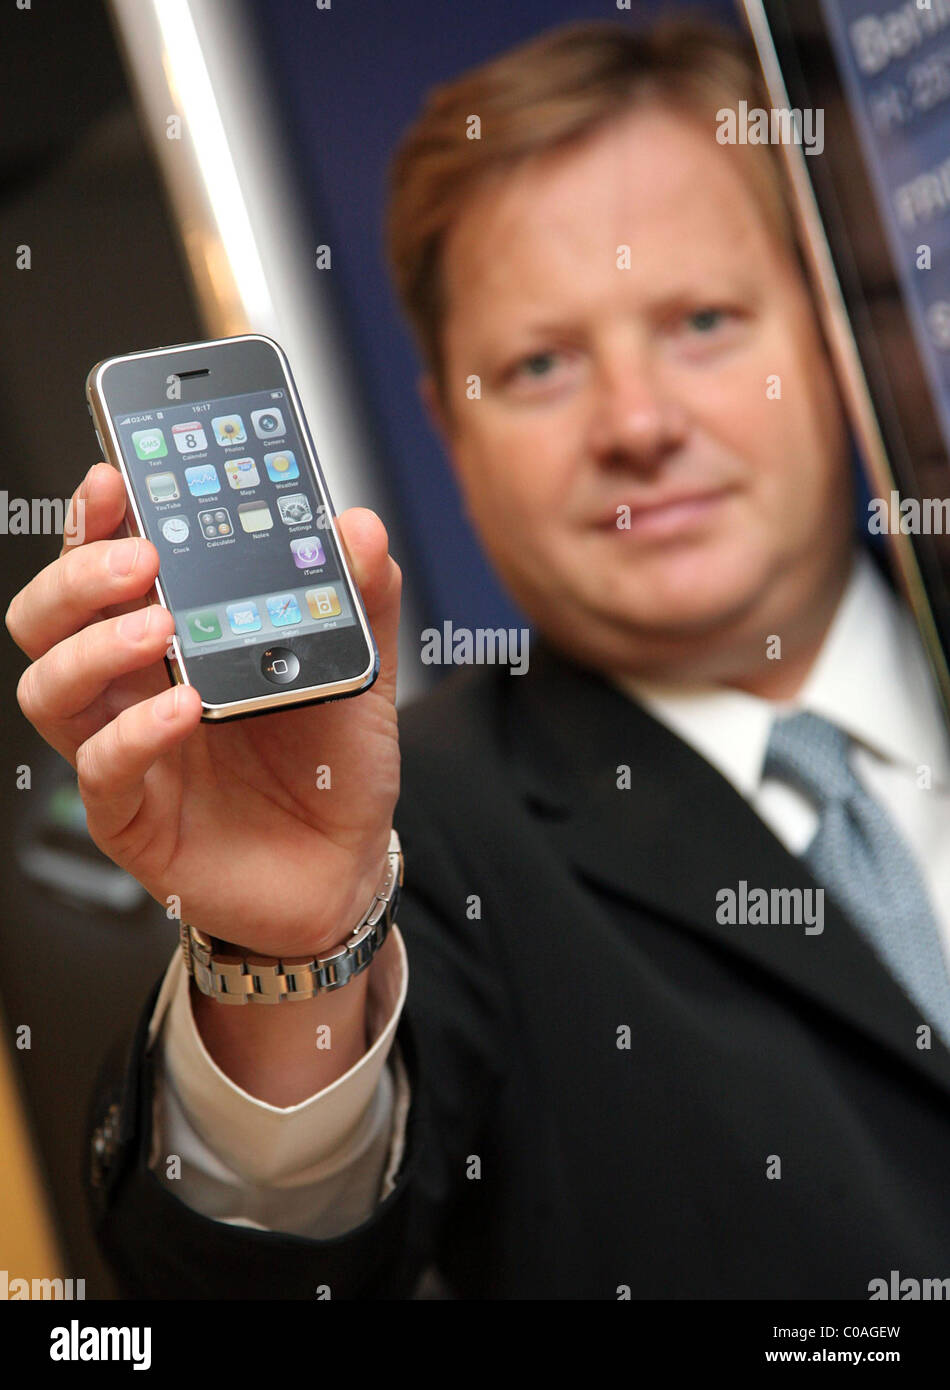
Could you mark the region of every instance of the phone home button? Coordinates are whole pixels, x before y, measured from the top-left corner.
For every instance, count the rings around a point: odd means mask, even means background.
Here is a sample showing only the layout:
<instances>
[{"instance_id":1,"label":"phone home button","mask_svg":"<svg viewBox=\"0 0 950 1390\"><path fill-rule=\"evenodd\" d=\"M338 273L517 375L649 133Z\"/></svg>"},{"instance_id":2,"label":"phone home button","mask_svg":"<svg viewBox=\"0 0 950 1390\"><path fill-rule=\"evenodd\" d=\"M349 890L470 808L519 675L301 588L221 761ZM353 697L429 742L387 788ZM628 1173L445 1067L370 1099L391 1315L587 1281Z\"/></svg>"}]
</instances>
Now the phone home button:
<instances>
[{"instance_id":1,"label":"phone home button","mask_svg":"<svg viewBox=\"0 0 950 1390\"><path fill-rule=\"evenodd\" d=\"M300 665L299 661L293 652L286 648L280 647L274 647L266 650L263 654L261 662L261 669L264 676L273 683L284 684L291 682L296 678L300 670Z\"/></svg>"}]
</instances>

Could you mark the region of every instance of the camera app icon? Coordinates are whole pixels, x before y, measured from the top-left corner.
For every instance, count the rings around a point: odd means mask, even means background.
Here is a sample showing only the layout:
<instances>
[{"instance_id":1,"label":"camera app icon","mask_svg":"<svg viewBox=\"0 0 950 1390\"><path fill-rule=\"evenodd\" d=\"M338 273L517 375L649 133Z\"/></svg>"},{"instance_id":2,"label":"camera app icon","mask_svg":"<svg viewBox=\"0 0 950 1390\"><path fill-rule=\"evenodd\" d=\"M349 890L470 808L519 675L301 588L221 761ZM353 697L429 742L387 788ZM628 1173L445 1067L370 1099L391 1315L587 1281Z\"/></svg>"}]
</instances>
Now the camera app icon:
<instances>
[{"instance_id":1,"label":"camera app icon","mask_svg":"<svg viewBox=\"0 0 950 1390\"><path fill-rule=\"evenodd\" d=\"M285 425L281 411L273 407L250 412L253 427L258 438L265 439L279 438L285 434Z\"/></svg>"}]
</instances>

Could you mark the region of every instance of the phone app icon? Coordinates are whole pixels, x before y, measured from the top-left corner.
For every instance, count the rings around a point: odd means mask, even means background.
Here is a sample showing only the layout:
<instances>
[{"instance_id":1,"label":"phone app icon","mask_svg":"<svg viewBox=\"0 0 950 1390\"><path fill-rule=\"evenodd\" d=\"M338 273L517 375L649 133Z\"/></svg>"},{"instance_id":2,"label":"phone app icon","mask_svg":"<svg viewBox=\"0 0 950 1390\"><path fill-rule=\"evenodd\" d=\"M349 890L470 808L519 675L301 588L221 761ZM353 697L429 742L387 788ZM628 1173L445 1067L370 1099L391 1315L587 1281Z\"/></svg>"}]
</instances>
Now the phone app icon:
<instances>
[{"instance_id":1,"label":"phone app icon","mask_svg":"<svg viewBox=\"0 0 950 1390\"><path fill-rule=\"evenodd\" d=\"M180 454L184 454L201 451L207 448L207 438L202 423L194 421L172 426L172 437Z\"/></svg>"},{"instance_id":2,"label":"phone app icon","mask_svg":"<svg viewBox=\"0 0 950 1390\"><path fill-rule=\"evenodd\" d=\"M269 507L266 502L261 501L242 504L238 507L238 514L244 531L250 533L260 532L271 529L275 523Z\"/></svg>"},{"instance_id":3,"label":"phone app icon","mask_svg":"<svg viewBox=\"0 0 950 1390\"><path fill-rule=\"evenodd\" d=\"M304 493L278 496L278 509L282 520L287 526L311 522L313 517L308 498Z\"/></svg>"},{"instance_id":4,"label":"phone app icon","mask_svg":"<svg viewBox=\"0 0 950 1390\"><path fill-rule=\"evenodd\" d=\"M224 465L227 478L232 489L238 490L256 487L261 482L255 460L252 458L228 459Z\"/></svg>"},{"instance_id":5,"label":"phone app icon","mask_svg":"<svg viewBox=\"0 0 950 1390\"><path fill-rule=\"evenodd\" d=\"M266 605L271 623L275 626L281 626L295 624L302 621L302 615L294 593L269 596L266 600Z\"/></svg>"},{"instance_id":6,"label":"phone app icon","mask_svg":"<svg viewBox=\"0 0 950 1390\"><path fill-rule=\"evenodd\" d=\"M133 431L131 438L138 458L145 461L166 456L168 452L163 433L160 428Z\"/></svg>"},{"instance_id":7,"label":"phone app icon","mask_svg":"<svg viewBox=\"0 0 950 1390\"><path fill-rule=\"evenodd\" d=\"M191 466L185 469L185 476L191 495L197 497L210 495L220 491L221 485L215 466L209 463Z\"/></svg>"},{"instance_id":8,"label":"phone app icon","mask_svg":"<svg viewBox=\"0 0 950 1390\"><path fill-rule=\"evenodd\" d=\"M233 527L229 513L224 507L199 511L198 516L198 522L204 536L210 540L234 535Z\"/></svg>"},{"instance_id":9,"label":"phone app icon","mask_svg":"<svg viewBox=\"0 0 950 1390\"><path fill-rule=\"evenodd\" d=\"M181 515L168 518L163 522L161 528L164 538L173 545L183 544L188 540L190 533L190 527L186 517Z\"/></svg>"},{"instance_id":10,"label":"phone app icon","mask_svg":"<svg viewBox=\"0 0 950 1390\"><path fill-rule=\"evenodd\" d=\"M174 474L170 472L149 475L146 480L147 489L152 502L158 504L178 500L180 496L178 485Z\"/></svg>"},{"instance_id":11,"label":"phone app icon","mask_svg":"<svg viewBox=\"0 0 950 1390\"><path fill-rule=\"evenodd\" d=\"M229 604L226 609L228 621L232 632L238 635L249 632L259 631L262 627L262 619L257 604L250 600Z\"/></svg>"},{"instance_id":12,"label":"phone app icon","mask_svg":"<svg viewBox=\"0 0 950 1390\"><path fill-rule=\"evenodd\" d=\"M246 442L247 437L243 421L240 415L235 414L212 418L212 426L217 442L223 446L235 445Z\"/></svg>"},{"instance_id":13,"label":"phone app icon","mask_svg":"<svg viewBox=\"0 0 950 1390\"><path fill-rule=\"evenodd\" d=\"M321 541L315 535L296 539L290 542L295 564L298 568L305 569L325 564L325 553Z\"/></svg>"},{"instance_id":14,"label":"phone app icon","mask_svg":"<svg viewBox=\"0 0 950 1390\"><path fill-rule=\"evenodd\" d=\"M331 617L340 615L342 610L338 594L333 586L326 586L322 588L307 590L305 596L310 614L316 619Z\"/></svg>"},{"instance_id":15,"label":"phone app icon","mask_svg":"<svg viewBox=\"0 0 950 1390\"><path fill-rule=\"evenodd\" d=\"M271 407L251 412L251 421L256 434L259 438L264 439L278 438L284 435L286 431L281 410Z\"/></svg>"},{"instance_id":16,"label":"phone app icon","mask_svg":"<svg viewBox=\"0 0 950 1390\"><path fill-rule=\"evenodd\" d=\"M299 478L299 470L294 453L290 451L281 451L264 454L264 459L269 478L276 483L285 482Z\"/></svg>"},{"instance_id":17,"label":"phone app icon","mask_svg":"<svg viewBox=\"0 0 950 1390\"><path fill-rule=\"evenodd\" d=\"M223 635L220 624L215 610L206 610L188 615L187 623L190 634L195 642L204 642L218 639Z\"/></svg>"}]
</instances>

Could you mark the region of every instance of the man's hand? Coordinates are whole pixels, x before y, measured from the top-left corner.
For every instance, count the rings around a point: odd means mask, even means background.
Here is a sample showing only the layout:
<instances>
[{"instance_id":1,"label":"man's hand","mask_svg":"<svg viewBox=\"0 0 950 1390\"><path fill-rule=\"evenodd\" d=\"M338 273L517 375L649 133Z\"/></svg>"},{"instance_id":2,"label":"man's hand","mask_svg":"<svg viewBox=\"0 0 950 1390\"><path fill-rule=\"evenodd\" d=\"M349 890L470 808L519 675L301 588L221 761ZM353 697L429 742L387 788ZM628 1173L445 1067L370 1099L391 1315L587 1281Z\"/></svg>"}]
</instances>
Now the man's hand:
<instances>
[{"instance_id":1,"label":"man's hand","mask_svg":"<svg viewBox=\"0 0 950 1390\"><path fill-rule=\"evenodd\" d=\"M337 522L380 650L381 672L373 688L353 699L278 712L222 725L200 723L200 696L192 686L170 687L162 658L175 625L169 612L145 601L159 569L159 555L149 540L117 538L127 505L119 472L100 462L89 471L76 495L86 503L84 543L64 545L61 555L12 599L5 624L30 661L17 690L21 709L40 734L75 767L91 836L101 850L140 881L163 906L176 895L182 919L209 933L273 956L317 953L341 942L369 905L382 873L399 785L399 754L395 705L396 647L401 578L380 519L366 509L350 509Z\"/></svg>"}]
</instances>

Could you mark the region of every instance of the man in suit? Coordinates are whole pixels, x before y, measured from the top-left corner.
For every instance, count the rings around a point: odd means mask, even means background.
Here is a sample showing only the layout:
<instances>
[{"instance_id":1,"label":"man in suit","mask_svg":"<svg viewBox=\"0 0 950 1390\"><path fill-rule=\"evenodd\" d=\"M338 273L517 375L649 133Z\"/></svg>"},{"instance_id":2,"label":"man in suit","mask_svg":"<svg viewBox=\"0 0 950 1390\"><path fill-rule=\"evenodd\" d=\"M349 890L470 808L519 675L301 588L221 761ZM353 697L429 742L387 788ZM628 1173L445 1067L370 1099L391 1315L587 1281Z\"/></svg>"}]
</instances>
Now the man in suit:
<instances>
[{"instance_id":1,"label":"man in suit","mask_svg":"<svg viewBox=\"0 0 950 1390\"><path fill-rule=\"evenodd\" d=\"M197 987L178 953L147 1002L136 1037L108 1065L94 1099L89 1180L100 1237L129 1293L147 1297L408 1297L429 1265L460 1298L865 1298L893 1268L918 1279L946 1275L950 1258L950 1059L945 956L950 914L950 749L916 634L889 588L853 543L847 429L797 251L773 150L718 143L715 110L764 99L744 49L728 36L690 25L646 34L600 25L548 36L436 91L396 158L389 236L393 267L428 366L423 388L489 556L538 629L525 675L491 664L456 674L400 718L401 786L394 705L399 577L378 518L357 509L339 521L383 656L378 684L360 699L208 728L192 688L168 691L160 661L172 619L140 608L158 569L154 547L113 537L124 507L119 479L100 464L84 480L86 544L69 548L13 601L7 625L29 657L20 704L47 739L75 764L95 841L222 949L249 982L248 958L324 958L362 917L381 885L393 811L407 866L397 922L369 966L340 989L267 1007L229 1007ZM315 766L331 766L332 788L313 788Z\"/></svg>"}]
</instances>

